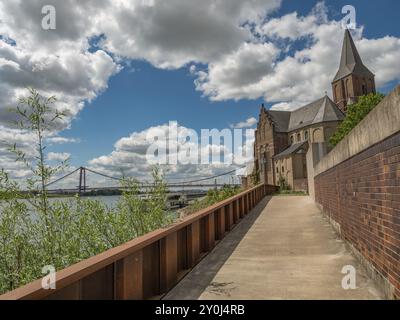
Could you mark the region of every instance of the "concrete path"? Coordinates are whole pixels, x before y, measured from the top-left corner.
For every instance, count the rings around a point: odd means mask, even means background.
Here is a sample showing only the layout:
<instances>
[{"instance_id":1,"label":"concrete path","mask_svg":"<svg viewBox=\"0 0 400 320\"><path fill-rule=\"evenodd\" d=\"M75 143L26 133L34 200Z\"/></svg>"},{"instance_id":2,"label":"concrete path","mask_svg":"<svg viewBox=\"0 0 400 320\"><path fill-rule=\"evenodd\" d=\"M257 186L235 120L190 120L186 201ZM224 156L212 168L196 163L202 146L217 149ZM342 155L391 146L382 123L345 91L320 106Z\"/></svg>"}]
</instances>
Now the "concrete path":
<instances>
[{"instance_id":1,"label":"concrete path","mask_svg":"<svg viewBox=\"0 0 400 320\"><path fill-rule=\"evenodd\" d=\"M383 297L374 284L366 275L365 271L346 248L343 241L339 239L329 224L309 197L289 196L279 196L265 199L230 233L222 240L210 254L206 257L171 291L167 295L165 299L319 299L378 299ZM340 272L345 265L353 265L357 269L356 290L344 290L341 285L344 275Z\"/></svg>"}]
</instances>

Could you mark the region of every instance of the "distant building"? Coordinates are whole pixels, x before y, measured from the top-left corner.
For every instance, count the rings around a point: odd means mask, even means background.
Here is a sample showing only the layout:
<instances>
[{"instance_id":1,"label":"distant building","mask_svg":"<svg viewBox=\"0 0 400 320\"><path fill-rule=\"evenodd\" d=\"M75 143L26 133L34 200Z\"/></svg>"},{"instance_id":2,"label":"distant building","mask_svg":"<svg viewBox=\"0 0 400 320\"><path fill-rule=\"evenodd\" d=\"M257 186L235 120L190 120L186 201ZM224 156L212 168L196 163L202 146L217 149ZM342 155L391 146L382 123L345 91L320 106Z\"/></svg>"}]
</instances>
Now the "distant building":
<instances>
[{"instance_id":1,"label":"distant building","mask_svg":"<svg viewBox=\"0 0 400 320\"><path fill-rule=\"evenodd\" d=\"M274 185L278 185L281 178L294 190L301 191L309 191L308 184L309 173L317 161L329 151L329 140L345 116L348 104L356 101L358 97L375 91L375 75L365 67L358 53L350 33L347 29L344 38L340 67L332 83L334 102L327 95L313 102L294 111L282 111L268 110L263 106L261 107L257 129L255 133L254 156L254 168L253 175L258 176L260 182ZM308 152L313 153L307 157Z\"/></svg>"}]
</instances>

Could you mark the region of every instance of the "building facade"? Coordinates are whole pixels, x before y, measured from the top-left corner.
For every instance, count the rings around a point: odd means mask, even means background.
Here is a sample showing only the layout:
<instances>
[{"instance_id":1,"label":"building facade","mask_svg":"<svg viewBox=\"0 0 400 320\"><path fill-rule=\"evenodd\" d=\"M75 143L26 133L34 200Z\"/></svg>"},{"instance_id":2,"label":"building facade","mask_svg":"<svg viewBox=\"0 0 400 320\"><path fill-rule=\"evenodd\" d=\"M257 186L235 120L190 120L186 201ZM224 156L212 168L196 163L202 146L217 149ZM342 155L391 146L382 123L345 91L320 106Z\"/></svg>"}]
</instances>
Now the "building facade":
<instances>
[{"instance_id":1,"label":"building facade","mask_svg":"<svg viewBox=\"0 0 400 320\"><path fill-rule=\"evenodd\" d=\"M355 102L358 97L370 93L375 93L375 76L363 63L349 31L346 29L339 69L332 83L333 101L327 95L294 111L285 111L267 110L263 105L260 111L258 125L255 133L254 156L254 167L253 176L257 177L258 182L274 185L279 185L283 181L292 189L298 191L308 191L308 173L313 163L307 160L307 153L311 145L315 146L314 150L323 150L319 156L325 154L330 151L329 139L335 132L339 125L344 119L348 104ZM315 160L316 156L308 157Z\"/></svg>"}]
</instances>

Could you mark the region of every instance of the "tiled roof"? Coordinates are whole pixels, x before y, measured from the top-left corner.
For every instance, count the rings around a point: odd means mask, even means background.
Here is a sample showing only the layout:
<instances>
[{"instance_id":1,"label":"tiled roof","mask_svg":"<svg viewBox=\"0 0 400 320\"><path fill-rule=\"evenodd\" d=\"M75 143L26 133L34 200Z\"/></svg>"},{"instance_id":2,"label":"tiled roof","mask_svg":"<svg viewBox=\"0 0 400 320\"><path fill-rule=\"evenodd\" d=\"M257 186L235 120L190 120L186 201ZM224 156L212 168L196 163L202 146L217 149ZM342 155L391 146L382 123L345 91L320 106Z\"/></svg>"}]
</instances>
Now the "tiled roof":
<instances>
[{"instance_id":1,"label":"tiled roof","mask_svg":"<svg viewBox=\"0 0 400 320\"><path fill-rule=\"evenodd\" d=\"M282 158L297 152L298 151L305 145L309 142L305 141L304 142L293 144L286 149L282 152L274 157L274 159Z\"/></svg>"},{"instance_id":2,"label":"tiled roof","mask_svg":"<svg viewBox=\"0 0 400 320\"><path fill-rule=\"evenodd\" d=\"M275 130L278 132L285 132L285 133L300 129L315 124L333 121L339 121L343 120L345 116L333 101L327 96L322 98L311 103L292 112L284 111L266 110L267 113L275 124Z\"/></svg>"}]
</instances>

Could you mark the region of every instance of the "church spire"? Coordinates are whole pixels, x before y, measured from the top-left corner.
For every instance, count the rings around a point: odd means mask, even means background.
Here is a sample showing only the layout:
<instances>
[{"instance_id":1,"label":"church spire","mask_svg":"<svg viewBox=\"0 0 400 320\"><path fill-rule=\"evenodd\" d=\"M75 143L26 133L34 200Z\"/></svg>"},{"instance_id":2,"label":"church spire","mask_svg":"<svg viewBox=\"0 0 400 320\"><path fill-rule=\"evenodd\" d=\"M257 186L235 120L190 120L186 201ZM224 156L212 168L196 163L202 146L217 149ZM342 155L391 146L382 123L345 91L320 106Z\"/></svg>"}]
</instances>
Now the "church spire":
<instances>
[{"instance_id":1,"label":"church spire","mask_svg":"<svg viewBox=\"0 0 400 320\"><path fill-rule=\"evenodd\" d=\"M364 65L353 40L350 31L346 29L344 37L339 69L332 83L334 100L335 102L343 112L347 112L347 105L356 101L358 97L364 95L375 92L375 85L374 74Z\"/></svg>"},{"instance_id":2,"label":"church spire","mask_svg":"<svg viewBox=\"0 0 400 320\"><path fill-rule=\"evenodd\" d=\"M343 44L340 65L339 70L336 75L333 82L337 81L351 74L356 74L360 76L373 77L373 73L364 65L356 47L350 32L348 29L346 29Z\"/></svg>"}]
</instances>

